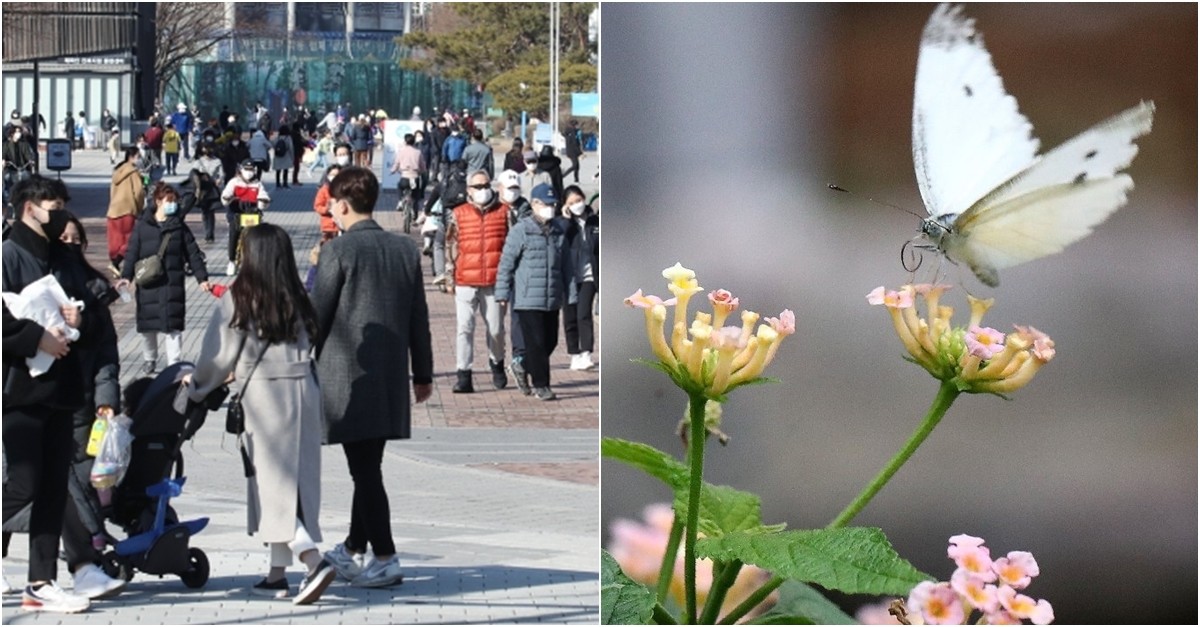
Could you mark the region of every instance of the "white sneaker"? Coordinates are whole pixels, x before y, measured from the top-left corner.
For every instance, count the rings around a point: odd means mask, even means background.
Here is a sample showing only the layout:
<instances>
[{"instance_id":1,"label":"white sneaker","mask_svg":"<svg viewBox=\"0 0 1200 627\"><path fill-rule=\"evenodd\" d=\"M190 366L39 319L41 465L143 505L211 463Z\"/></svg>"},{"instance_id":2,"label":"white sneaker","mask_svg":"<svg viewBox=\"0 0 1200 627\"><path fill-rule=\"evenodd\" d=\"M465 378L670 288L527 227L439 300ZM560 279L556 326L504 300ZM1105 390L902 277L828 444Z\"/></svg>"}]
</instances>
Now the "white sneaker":
<instances>
[{"instance_id":1,"label":"white sneaker","mask_svg":"<svg viewBox=\"0 0 1200 627\"><path fill-rule=\"evenodd\" d=\"M595 365L590 356L590 351L584 351L579 354L579 370L589 370Z\"/></svg>"},{"instance_id":2,"label":"white sneaker","mask_svg":"<svg viewBox=\"0 0 1200 627\"><path fill-rule=\"evenodd\" d=\"M237 268L236 264L232 261L227 264L226 269L226 276L232 276L236 274Z\"/></svg>"},{"instance_id":3,"label":"white sneaker","mask_svg":"<svg viewBox=\"0 0 1200 627\"><path fill-rule=\"evenodd\" d=\"M359 587L387 587L402 583L403 579L398 557L394 555L390 559L383 561L373 559L359 575L351 580L351 585Z\"/></svg>"},{"instance_id":4,"label":"white sneaker","mask_svg":"<svg viewBox=\"0 0 1200 627\"><path fill-rule=\"evenodd\" d=\"M570 354L570 363L569 370L579 370L579 354Z\"/></svg>"},{"instance_id":5,"label":"white sneaker","mask_svg":"<svg viewBox=\"0 0 1200 627\"><path fill-rule=\"evenodd\" d=\"M73 593L91 599L100 599L115 596L126 586L127 582L119 578L111 578L100 568L93 564L87 564L77 569L73 576L74 582Z\"/></svg>"},{"instance_id":6,"label":"white sneaker","mask_svg":"<svg viewBox=\"0 0 1200 627\"><path fill-rule=\"evenodd\" d=\"M368 556L364 553L360 554L353 554L346 549L343 543L339 543L332 549L323 555L324 559L329 562L343 579L352 580L365 570Z\"/></svg>"},{"instance_id":7,"label":"white sneaker","mask_svg":"<svg viewBox=\"0 0 1200 627\"><path fill-rule=\"evenodd\" d=\"M8 582L6 577L0 575L0 577L3 581L2 583L3 587L0 593L7 596L15 593L19 591L19 589L14 587Z\"/></svg>"},{"instance_id":8,"label":"white sneaker","mask_svg":"<svg viewBox=\"0 0 1200 627\"><path fill-rule=\"evenodd\" d=\"M54 582L50 582L35 590L29 585L24 589L21 610L28 612L51 612L74 613L86 611L90 606L90 601L84 596L69 593L63 590Z\"/></svg>"}]
</instances>

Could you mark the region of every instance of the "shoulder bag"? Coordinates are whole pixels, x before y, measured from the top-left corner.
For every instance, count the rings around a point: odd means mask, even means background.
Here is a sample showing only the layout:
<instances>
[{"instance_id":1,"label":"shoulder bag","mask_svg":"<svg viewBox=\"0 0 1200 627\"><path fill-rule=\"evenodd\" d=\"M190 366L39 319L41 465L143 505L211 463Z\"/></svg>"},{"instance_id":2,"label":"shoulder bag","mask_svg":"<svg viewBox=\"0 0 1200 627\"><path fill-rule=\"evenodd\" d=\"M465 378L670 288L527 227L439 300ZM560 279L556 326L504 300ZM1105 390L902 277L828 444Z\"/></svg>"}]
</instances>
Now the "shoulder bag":
<instances>
[{"instance_id":1,"label":"shoulder bag","mask_svg":"<svg viewBox=\"0 0 1200 627\"><path fill-rule=\"evenodd\" d=\"M140 287L144 287L156 281L164 274L163 257L171 238L172 234L167 234L162 241L156 255L138 260L135 265L134 282Z\"/></svg>"}]
</instances>

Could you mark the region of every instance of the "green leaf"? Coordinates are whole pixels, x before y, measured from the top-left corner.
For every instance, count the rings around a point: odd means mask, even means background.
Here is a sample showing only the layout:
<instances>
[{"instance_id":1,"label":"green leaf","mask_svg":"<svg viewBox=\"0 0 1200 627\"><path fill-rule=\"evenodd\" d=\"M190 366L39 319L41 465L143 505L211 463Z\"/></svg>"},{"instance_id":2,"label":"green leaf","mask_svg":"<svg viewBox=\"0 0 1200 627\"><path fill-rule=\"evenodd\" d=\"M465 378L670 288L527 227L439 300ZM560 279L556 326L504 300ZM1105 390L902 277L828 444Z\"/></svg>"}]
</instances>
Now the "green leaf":
<instances>
[{"instance_id":1,"label":"green leaf","mask_svg":"<svg viewBox=\"0 0 1200 627\"><path fill-rule=\"evenodd\" d=\"M852 594L907 594L916 584L933 578L920 572L896 553L882 532L876 528L843 528L835 529L792 531L773 533L740 532L701 539L696 546L698 556L725 561L737 559L773 572L782 577Z\"/></svg>"},{"instance_id":2,"label":"green leaf","mask_svg":"<svg viewBox=\"0 0 1200 627\"><path fill-rule=\"evenodd\" d=\"M642 470L664 482L674 490L686 489L689 477L689 466L669 454L642 443L606 437L602 439L601 453L605 457L618 460Z\"/></svg>"},{"instance_id":3,"label":"green leaf","mask_svg":"<svg viewBox=\"0 0 1200 627\"><path fill-rule=\"evenodd\" d=\"M649 624L652 616L655 604L655 593L645 586L632 580L622 572L618 563L607 551L602 551L601 580L601 624Z\"/></svg>"},{"instance_id":4,"label":"green leaf","mask_svg":"<svg viewBox=\"0 0 1200 627\"><path fill-rule=\"evenodd\" d=\"M842 611L839 607L809 585L796 581L787 581L778 589L779 601L765 614L752 621L753 624L857 624L856 620Z\"/></svg>"},{"instance_id":5,"label":"green leaf","mask_svg":"<svg viewBox=\"0 0 1200 627\"><path fill-rule=\"evenodd\" d=\"M759 496L752 493L737 490L727 486L720 486L706 483L702 485L700 497L699 530L704 535L713 537L735 532L762 531L761 510L761 501ZM679 516L686 517L687 507L687 492L686 487L676 490L674 507Z\"/></svg>"},{"instance_id":6,"label":"green leaf","mask_svg":"<svg viewBox=\"0 0 1200 627\"><path fill-rule=\"evenodd\" d=\"M831 624L812 620L806 617L802 616L775 614L767 614L759 617L748 622L747 624L770 625L800 625L823 624Z\"/></svg>"}]
</instances>

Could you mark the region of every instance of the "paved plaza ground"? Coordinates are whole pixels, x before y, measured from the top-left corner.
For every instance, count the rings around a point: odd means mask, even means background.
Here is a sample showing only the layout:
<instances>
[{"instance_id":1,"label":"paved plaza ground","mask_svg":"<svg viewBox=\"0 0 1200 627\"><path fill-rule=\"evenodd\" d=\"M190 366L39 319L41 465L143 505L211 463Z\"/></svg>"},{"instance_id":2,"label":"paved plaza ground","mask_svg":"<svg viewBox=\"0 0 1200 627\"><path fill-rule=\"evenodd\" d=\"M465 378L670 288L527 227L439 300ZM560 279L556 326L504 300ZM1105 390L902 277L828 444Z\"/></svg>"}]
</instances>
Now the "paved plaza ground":
<instances>
[{"instance_id":1,"label":"paved plaza ground","mask_svg":"<svg viewBox=\"0 0 1200 627\"><path fill-rule=\"evenodd\" d=\"M390 498L393 531L405 577L404 585L370 591L335 582L317 604L303 607L251 595L247 589L267 571L268 550L245 532L245 485L233 440L222 435L224 409L210 414L208 423L184 450L188 480L183 495L171 502L182 518L210 517L209 526L191 542L206 552L211 562L211 579L202 590L189 590L176 578L138 574L118 598L94 602L89 612L77 615L21 613L19 595L3 598L4 624L210 624L243 623L295 624L598 623L599 490L598 485L599 371L571 372L563 342L552 357L552 385L560 399L549 403L521 395L514 384L499 392L490 386L481 322L476 334L475 394L453 394L455 302L426 282L434 345L434 397L413 409L413 439L388 443L383 469ZM68 207L83 219L91 245L88 257L98 269L106 266L105 218L112 167L104 151L75 151L73 169L63 174L73 198ZM308 251L318 239L318 219L311 207L317 184L302 175L303 186L271 191L273 202L265 218L291 233L301 273L308 269ZM322 461L322 549L343 540L348 529L352 484L340 447L324 447ZM201 336L217 302L189 278L184 359L197 359ZM123 383L133 379L141 365L140 341L133 324L134 305L117 302L112 307L120 342ZM205 245L197 211L186 219L206 254L210 280L226 285L225 221L219 216L216 244ZM3 569L12 585L25 583L27 537L17 535ZM401 232L394 191L382 195L375 218L392 232ZM581 185L589 195L596 190L596 157L582 161ZM298 564L288 574L294 590L303 570ZM59 581L66 588L72 580L60 562ZM429 281L428 257L422 258ZM375 154L376 172L383 158Z\"/></svg>"}]
</instances>

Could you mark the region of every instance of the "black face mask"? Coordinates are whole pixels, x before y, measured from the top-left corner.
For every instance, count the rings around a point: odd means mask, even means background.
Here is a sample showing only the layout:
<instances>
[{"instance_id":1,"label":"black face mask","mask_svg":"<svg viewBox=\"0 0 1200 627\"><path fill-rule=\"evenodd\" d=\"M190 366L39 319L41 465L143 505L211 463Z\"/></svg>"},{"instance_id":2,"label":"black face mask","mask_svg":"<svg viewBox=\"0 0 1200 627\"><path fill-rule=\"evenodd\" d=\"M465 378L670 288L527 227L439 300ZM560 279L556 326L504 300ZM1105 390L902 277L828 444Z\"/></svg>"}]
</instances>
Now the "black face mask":
<instances>
[{"instance_id":1,"label":"black face mask","mask_svg":"<svg viewBox=\"0 0 1200 627\"><path fill-rule=\"evenodd\" d=\"M70 252L74 255L81 257L83 256L83 249L82 244L72 243L66 243L65 245Z\"/></svg>"},{"instance_id":2,"label":"black face mask","mask_svg":"<svg viewBox=\"0 0 1200 627\"><path fill-rule=\"evenodd\" d=\"M41 226L48 239L53 240L59 240L69 222L69 216L66 210L59 210L49 211L49 220Z\"/></svg>"}]
</instances>

